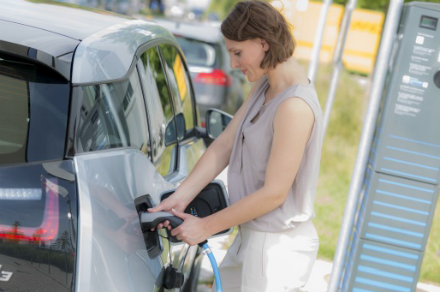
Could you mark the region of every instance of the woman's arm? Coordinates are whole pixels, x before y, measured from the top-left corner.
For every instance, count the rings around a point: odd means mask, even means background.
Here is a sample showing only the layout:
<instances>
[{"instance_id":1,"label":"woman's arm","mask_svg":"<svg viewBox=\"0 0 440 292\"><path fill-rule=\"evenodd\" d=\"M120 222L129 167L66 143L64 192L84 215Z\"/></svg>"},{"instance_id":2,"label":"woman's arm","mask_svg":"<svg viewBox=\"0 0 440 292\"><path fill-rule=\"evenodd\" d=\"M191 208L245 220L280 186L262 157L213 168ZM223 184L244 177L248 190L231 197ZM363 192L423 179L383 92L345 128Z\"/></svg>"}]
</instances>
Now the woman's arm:
<instances>
[{"instance_id":1,"label":"woman's arm","mask_svg":"<svg viewBox=\"0 0 440 292\"><path fill-rule=\"evenodd\" d=\"M173 194L173 195L163 201L155 207L148 211L155 212L166 210L170 210L173 208L179 211L183 211L186 207L200 192L206 185L216 178L219 173L228 165L232 150L235 134L241 121L244 116L249 103L260 81L255 81L246 100L239 109L229 124L220 136L214 140L199 160L189 175L179 186ZM163 226L168 227L167 222ZM162 227L161 223L158 228Z\"/></svg>"},{"instance_id":2,"label":"woman's arm","mask_svg":"<svg viewBox=\"0 0 440 292\"><path fill-rule=\"evenodd\" d=\"M273 210L283 204L293 183L300 165L305 147L313 129L314 119L314 115L312 110L305 101L299 98L290 98L280 104L275 116L273 124L274 129L274 133L271 151L267 166L264 186L257 191L248 195L231 206L210 216L206 217L202 219L176 211L173 211L175 215L181 217L185 220L183 224L171 231L173 235L191 245L197 244L220 231L246 222L263 215Z\"/></svg>"}]
</instances>

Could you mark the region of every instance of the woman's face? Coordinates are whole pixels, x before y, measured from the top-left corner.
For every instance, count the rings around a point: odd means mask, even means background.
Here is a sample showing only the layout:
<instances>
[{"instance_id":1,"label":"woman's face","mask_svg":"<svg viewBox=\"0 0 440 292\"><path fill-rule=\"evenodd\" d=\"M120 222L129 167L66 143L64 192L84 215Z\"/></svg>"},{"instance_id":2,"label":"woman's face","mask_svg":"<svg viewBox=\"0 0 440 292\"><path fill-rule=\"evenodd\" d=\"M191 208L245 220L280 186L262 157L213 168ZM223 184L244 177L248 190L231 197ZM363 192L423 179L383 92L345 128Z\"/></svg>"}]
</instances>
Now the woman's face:
<instances>
[{"instance_id":1,"label":"woman's face","mask_svg":"<svg viewBox=\"0 0 440 292\"><path fill-rule=\"evenodd\" d=\"M253 82L259 79L266 71L265 69L261 69L260 65L265 55L265 53L269 48L267 42L263 40L258 38L239 42L224 38L226 46L230 55L231 63L231 67L240 69L250 82Z\"/></svg>"}]
</instances>

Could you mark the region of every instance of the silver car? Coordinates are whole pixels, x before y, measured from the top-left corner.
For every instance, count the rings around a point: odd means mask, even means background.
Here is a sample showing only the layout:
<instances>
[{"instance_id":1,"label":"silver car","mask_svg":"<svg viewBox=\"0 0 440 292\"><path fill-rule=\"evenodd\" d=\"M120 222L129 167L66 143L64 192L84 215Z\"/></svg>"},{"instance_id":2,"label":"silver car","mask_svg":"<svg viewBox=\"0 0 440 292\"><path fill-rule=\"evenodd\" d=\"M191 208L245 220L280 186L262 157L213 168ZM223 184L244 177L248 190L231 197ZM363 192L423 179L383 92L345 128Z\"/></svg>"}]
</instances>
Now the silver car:
<instances>
[{"instance_id":1,"label":"silver car","mask_svg":"<svg viewBox=\"0 0 440 292\"><path fill-rule=\"evenodd\" d=\"M195 291L201 256L200 247L171 243L166 230L152 232L141 227L140 215L172 192L191 170L206 148L202 138L209 135L200 127L191 79L181 49L171 33L156 24L54 1L0 0L0 123L0 291L148 291ZM186 212L203 217L228 206L226 194L221 182L212 182L188 207ZM210 119L218 133L226 126L219 122L226 117L216 111Z\"/></svg>"},{"instance_id":2,"label":"silver car","mask_svg":"<svg viewBox=\"0 0 440 292\"><path fill-rule=\"evenodd\" d=\"M177 20L170 20L157 18L153 20L171 31L175 36L185 55L189 68L195 91L197 104L200 110L202 125L205 123L205 116L209 108L216 108L232 115L236 112L243 102L244 98L244 93L250 89L250 84L240 70L231 68L230 63L230 57L225 45L219 26L208 23L198 22L184 22Z\"/></svg>"}]
</instances>

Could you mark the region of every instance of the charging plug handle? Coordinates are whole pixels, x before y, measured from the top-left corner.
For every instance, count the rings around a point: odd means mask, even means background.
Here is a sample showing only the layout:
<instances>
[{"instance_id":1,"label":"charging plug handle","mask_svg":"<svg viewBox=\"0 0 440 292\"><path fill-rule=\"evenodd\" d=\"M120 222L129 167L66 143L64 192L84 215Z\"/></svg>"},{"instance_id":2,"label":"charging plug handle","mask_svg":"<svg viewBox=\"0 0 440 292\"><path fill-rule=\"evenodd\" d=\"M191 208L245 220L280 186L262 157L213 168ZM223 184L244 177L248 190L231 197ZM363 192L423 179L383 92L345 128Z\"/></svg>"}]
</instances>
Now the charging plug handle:
<instances>
[{"instance_id":1,"label":"charging plug handle","mask_svg":"<svg viewBox=\"0 0 440 292\"><path fill-rule=\"evenodd\" d=\"M181 218L175 216L171 213L167 212L158 212L152 213L146 212L142 212L140 217L141 221L142 230L143 232L148 231L152 228L156 228L157 225L167 220L169 221L172 228L176 228L177 227L184 222Z\"/></svg>"}]
</instances>

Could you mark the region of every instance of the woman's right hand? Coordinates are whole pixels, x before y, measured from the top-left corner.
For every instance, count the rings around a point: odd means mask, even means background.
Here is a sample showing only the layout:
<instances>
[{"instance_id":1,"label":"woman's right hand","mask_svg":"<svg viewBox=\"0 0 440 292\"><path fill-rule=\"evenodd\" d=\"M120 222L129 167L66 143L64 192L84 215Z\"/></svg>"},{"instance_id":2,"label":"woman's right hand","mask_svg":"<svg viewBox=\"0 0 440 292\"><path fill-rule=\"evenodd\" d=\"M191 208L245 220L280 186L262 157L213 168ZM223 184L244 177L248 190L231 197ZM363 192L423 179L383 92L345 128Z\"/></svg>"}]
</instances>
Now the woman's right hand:
<instances>
[{"instance_id":1,"label":"woman's right hand","mask_svg":"<svg viewBox=\"0 0 440 292\"><path fill-rule=\"evenodd\" d=\"M189 203L176 191L176 192L171 195L167 198L162 201L157 206L148 209L148 212L158 212L162 211L172 213L171 210L173 209L180 212L184 212L185 209ZM167 220L163 222L158 224L156 228L160 229L162 228L166 228L169 230L171 230L170 222ZM150 230L154 231L154 228Z\"/></svg>"}]
</instances>

